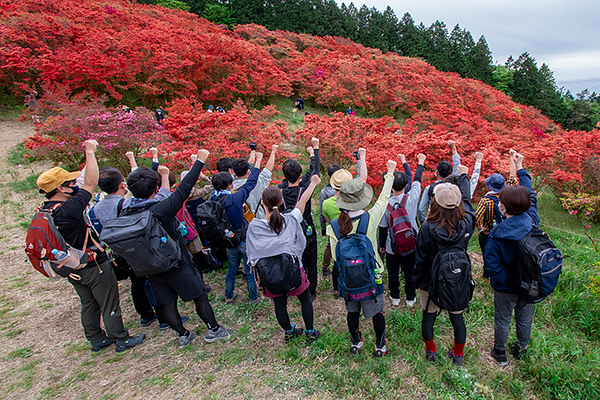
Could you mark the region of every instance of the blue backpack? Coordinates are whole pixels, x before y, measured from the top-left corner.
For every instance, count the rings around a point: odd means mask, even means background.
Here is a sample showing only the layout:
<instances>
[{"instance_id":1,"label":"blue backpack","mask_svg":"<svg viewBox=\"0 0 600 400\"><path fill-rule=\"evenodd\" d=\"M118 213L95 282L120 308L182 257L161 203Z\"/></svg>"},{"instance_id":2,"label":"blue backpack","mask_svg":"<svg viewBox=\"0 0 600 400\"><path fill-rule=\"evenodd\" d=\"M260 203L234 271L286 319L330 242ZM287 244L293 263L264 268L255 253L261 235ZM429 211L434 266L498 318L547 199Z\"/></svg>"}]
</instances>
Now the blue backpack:
<instances>
[{"instance_id":1,"label":"blue backpack","mask_svg":"<svg viewBox=\"0 0 600 400\"><path fill-rule=\"evenodd\" d=\"M536 303L542 301L553 292L558 283L559 277L562 272L563 256L561 252L554 244L545 232L534 225L530 233L518 242L517 249L517 256L514 263L515 273L513 279L513 286L517 294L521 300L527 303Z\"/></svg>"},{"instance_id":2,"label":"blue backpack","mask_svg":"<svg viewBox=\"0 0 600 400\"><path fill-rule=\"evenodd\" d=\"M376 300L377 296L383 293L383 286L380 275L376 277L376 261L373 248L372 243L366 235L369 222L369 214L365 213L360 216L359 224L356 233L341 237L337 219L331 222L331 226L338 240L335 251L336 253L336 259L335 268L339 270L338 283L338 289L341 296L348 302L354 302L372 299Z\"/></svg>"}]
</instances>

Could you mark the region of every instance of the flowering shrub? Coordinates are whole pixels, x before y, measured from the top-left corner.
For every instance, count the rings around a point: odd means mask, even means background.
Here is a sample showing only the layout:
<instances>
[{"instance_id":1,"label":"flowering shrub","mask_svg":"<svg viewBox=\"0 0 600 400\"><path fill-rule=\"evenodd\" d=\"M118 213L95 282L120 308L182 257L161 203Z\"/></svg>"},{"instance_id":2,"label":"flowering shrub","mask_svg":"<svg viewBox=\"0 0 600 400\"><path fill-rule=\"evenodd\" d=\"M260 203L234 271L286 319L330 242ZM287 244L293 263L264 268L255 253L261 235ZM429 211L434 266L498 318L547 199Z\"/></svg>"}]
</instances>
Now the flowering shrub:
<instances>
[{"instance_id":1,"label":"flowering shrub","mask_svg":"<svg viewBox=\"0 0 600 400\"><path fill-rule=\"evenodd\" d=\"M140 107L130 112L91 109L77 104L65 102L59 114L49 117L40 125L37 134L25 140L25 147L28 151L28 157L38 160L49 160L70 170L78 169L84 161L83 142L88 139L94 139L98 141L99 145L97 156L100 164L113 166L118 168L124 173L129 172L129 165L127 160L124 156L125 152L130 151L137 155L146 142L154 141L155 135L159 134L163 128L154 121L154 116L149 110Z\"/></svg>"}]
</instances>

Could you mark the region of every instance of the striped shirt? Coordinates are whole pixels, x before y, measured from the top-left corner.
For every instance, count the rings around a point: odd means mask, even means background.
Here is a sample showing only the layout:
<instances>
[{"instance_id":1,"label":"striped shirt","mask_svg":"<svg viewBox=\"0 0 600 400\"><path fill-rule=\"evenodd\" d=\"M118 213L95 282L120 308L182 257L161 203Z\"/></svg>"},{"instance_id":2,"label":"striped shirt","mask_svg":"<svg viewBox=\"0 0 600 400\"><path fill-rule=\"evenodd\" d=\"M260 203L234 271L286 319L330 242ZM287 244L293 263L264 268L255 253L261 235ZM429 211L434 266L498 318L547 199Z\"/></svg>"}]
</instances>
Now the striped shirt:
<instances>
[{"instance_id":1,"label":"striped shirt","mask_svg":"<svg viewBox=\"0 0 600 400\"><path fill-rule=\"evenodd\" d=\"M476 226L480 228L486 228L490 231L493 227L494 219L495 202L492 198L484 197L480 200L476 212ZM506 183L507 186L517 186L517 179L515 176L511 176ZM489 192L489 194L497 195L499 193L493 192Z\"/></svg>"}]
</instances>

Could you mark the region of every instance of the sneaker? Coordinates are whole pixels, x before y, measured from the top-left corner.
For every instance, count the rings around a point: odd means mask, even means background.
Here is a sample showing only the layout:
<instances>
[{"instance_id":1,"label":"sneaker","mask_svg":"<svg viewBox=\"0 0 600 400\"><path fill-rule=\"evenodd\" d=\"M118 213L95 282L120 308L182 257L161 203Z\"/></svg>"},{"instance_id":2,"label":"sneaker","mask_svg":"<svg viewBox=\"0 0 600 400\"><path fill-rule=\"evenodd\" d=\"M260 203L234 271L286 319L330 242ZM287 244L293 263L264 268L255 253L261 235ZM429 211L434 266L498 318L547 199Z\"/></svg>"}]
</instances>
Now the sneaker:
<instances>
[{"instance_id":1,"label":"sneaker","mask_svg":"<svg viewBox=\"0 0 600 400\"><path fill-rule=\"evenodd\" d=\"M285 333L284 337L285 343L289 343L292 339L298 337L302 335L304 331L302 328L296 328L295 324L292 324L292 330L288 331L285 331Z\"/></svg>"},{"instance_id":2,"label":"sneaker","mask_svg":"<svg viewBox=\"0 0 600 400\"><path fill-rule=\"evenodd\" d=\"M254 304L260 304L264 299L264 297L262 296L256 296L258 297L253 300L249 300L249 303Z\"/></svg>"},{"instance_id":3,"label":"sneaker","mask_svg":"<svg viewBox=\"0 0 600 400\"><path fill-rule=\"evenodd\" d=\"M510 353L515 359L520 360L526 355L527 349L521 349L521 347L517 344L519 343L515 343L511 350L510 349Z\"/></svg>"},{"instance_id":4,"label":"sneaker","mask_svg":"<svg viewBox=\"0 0 600 400\"><path fill-rule=\"evenodd\" d=\"M436 360L436 351L426 351L426 360L430 362L435 362Z\"/></svg>"},{"instance_id":5,"label":"sneaker","mask_svg":"<svg viewBox=\"0 0 600 400\"><path fill-rule=\"evenodd\" d=\"M147 318L141 318L140 322L140 326L142 327L146 327L151 325L155 320L158 320L158 316L155 314L152 315L154 316Z\"/></svg>"},{"instance_id":6,"label":"sneaker","mask_svg":"<svg viewBox=\"0 0 600 400\"><path fill-rule=\"evenodd\" d=\"M509 364L508 363L505 351L501 352L497 351L494 347L489 354L497 361L500 366L506 366Z\"/></svg>"},{"instance_id":7,"label":"sneaker","mask_svg":"<svg viewBox=\"0 0 600 400\"><path fill-rule=\"evenodd\" d=\"M395 298L391 296L390 297L391 301L393 306L399 306L400 304L400 300L399 298Z\"/></svg>"},{"instance_id":8,"label":"sneaker","mask_svg":"<svg viewBox=\"0 0 600 400\"><path fill-rule=\"evenodd\" d=\"M386 348L387 343L387 339L386 338L383 345L384 346L378 347L376 342L375 347L375 356L376 358L380 358L386 355L387 353L387 346Z\"/></svg>"},{"instance_id":9,"label":"sneaker","mask_svg":"<svg viewBox=\"0 0 600 400\"><path fill-rule=\"evenodd\" d=\"M114 343L114 341L110 339L107 338L102 341L103 342L95 343L91 344L91 351L94 352L98 352L102 350L107 347L108 347Z\"/></svg>"},{"instance_id":10,"label":"sneaker","mask_svg":"<svg viewBox=\"0 0 600 400\"><path fill-rule=\"evenodd\" d=\"M164 322L159 324L159 330L161 331L165 331L169 329L170 327L170 325L168 323ZM187 316L182 316L181 319L182 324L184 324L189 321L190 318Z\"/></svg>"},{"instance_id":11,"label":"sneaker","mask_svg":"<svg viewBox=\"0 0 600 400\"><path fill-rule=\"evenodd\" d=\"M414 307L416 301L415 299L411 300L408 300L407 298L406 303L407 307L411 308Z\"/></svg>"},{"instance_id":12,"label":"sneaker","mask_svg":"<svg viewBox=\"0 0 600 400\"><path fill-rule=\"evenodd\" d=\"M306 336L306 340L308 343L313 342L319 338L320 336L320 331L317 330L313 328L312 330L306 330L305 332Z\"/></svg>"},{"instance_id":13,"label":"sneaker","mask_svg":"<svg viewBox=\"0 0 600 400\"><path fill-rule=\"evenodd\" d=\"M208 329L208 330L205 336L205 342L210 343L217 341L217 340L228 339L232 334L234 332L233 329L226 329L221 326L220 325L217 331L213 331L212 329Z\"/></svg>"},{"instance_id":14,"label":"sneaker","mask_svg":"<svg viewBox=\"0 0 600 400\"><path fill-rule=\"evenodd\" d=\"M190 344L195 340L196 340L197 336L196 332L187 330L187 335L179 336L178 343L178 348L181 349Z\"/></svg>"},{"instance_id":15,"label":"sneaker","mask_svg":"<svg viewBox=\"0 0 600 400\"><path fill-rule=\"evenodd\" d=\"M238 296L237 292L233 292L233 297L231 298L227 298L226 296L225 300L227 304L233 303L233 302Z\"/></svg>"},{"instance_id":16,"label":"sneaker","mask_svg":"<svg viewBox=\"0 0 600 400\"><path fill-rule=\"evenodd\" d=\"M453 352L453 350L450 350L447 354L447 356L451 359L452 359L454 365L460 366L462 367L463 366L464 356L462 355L455 355Z\"/></svg>"},{"instance_id":17,"label":"sneaker","mask_svg":"<svg viewBox=\"0 0 600 400\"><path fill-rule=\"evenodd\" d=\"M124 340L116 342L115 349L116 353L121 354L130 350L136 346L142 344L146 338L146 334L141 334L135 337L130 337Z\"/></svg>"},{"instance_id":18,"label":"sneaker","mask_svg":"<svg viewBox=\"0 0 600 400\"><path fill-rule=\"evenodd\" d=\"M364 343L364 341L362 337L362 334L359 330L359 334L360 338L358 342L356 342L352 341L350 349L350 353L353 355L358 355Z\"/></svg>"},{"instance_id":19,"label":"sneaker","mask_svg":"<svg viewBox=\"0 0 600 400\"><path fill-rule=\"evenodd\" d=\"M328 277L332 275L332 270L329 268L324 268L322 271L323 276L324 278Z\"/></svg>"}]
</instances>

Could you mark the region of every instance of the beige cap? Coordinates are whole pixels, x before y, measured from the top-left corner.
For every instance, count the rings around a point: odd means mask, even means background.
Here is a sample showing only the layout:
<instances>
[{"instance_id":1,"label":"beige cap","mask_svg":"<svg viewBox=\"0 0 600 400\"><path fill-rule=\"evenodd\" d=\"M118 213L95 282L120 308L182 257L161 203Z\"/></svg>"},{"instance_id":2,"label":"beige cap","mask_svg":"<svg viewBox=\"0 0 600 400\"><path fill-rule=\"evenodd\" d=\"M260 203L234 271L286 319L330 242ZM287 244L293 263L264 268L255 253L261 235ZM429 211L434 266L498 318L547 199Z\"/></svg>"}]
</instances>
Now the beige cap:
<instances>
[{"instance_id":1,"label":"beige cap","mask_svg":"<svg viewBox=\"0 0 600 400\"><path fill-rule=\"evenodd\" d=\"M330 179L330 185L336 190L340 190L342 184L347 181L353 179L352 175L348 170L344 169L340 169L333 173Z\"/></svg>"},{"instance_id":2,"label":"beige cap","mask_svg":"<svg viewBox=\"0 0 600 400\"><path fill-rule=\"evenodd\" d=\"M69 172L59 167L55 167L42 173L38 178L36 182L38 187L45 192L48 193L54 190L59 186L68 181L75 180L80 174L80 172Z\"/></svg>"},{"instance_id":3,"label":"beige cap","mask_svg":"<svg viewBox=\"0 0 600 400\"><path fill-rule=\"evenodd\" d=\"M443 208L448 209L453 209L459 206L461 202L461 193L459 187L453 184L445 182L447 183L440 183L434 187L434 194L436 202Z\"/></svg>"}]
</instances>

